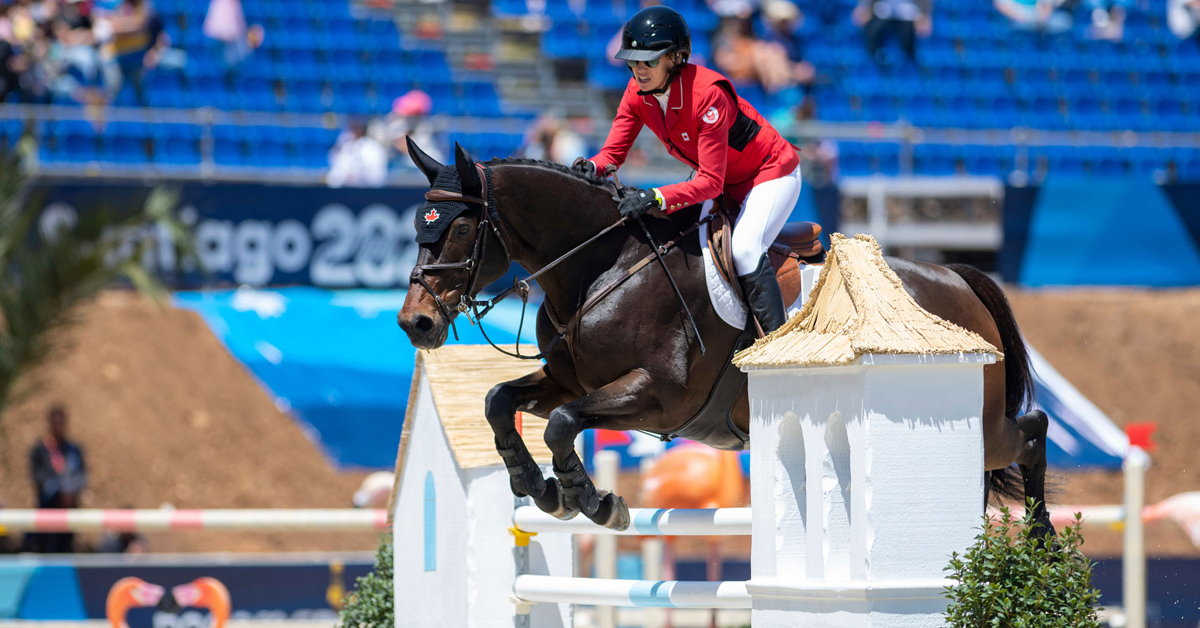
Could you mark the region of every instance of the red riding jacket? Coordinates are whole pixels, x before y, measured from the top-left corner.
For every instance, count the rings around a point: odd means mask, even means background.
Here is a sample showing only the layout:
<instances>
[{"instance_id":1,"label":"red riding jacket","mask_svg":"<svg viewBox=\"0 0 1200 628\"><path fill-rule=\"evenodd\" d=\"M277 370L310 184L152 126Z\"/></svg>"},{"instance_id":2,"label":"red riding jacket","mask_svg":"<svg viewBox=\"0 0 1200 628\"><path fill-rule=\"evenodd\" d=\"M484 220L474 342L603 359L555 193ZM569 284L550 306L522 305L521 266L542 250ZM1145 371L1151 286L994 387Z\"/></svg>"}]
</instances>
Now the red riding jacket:
<instances>
[{"instance_id":1,"label":"red riding jacket","mask_svg":"<svg viewBox=\"0 0 1200 628\"><path fill-rule=\"evenodd\" d=\"M723 190L740 203L754 185L790 174L799 165L795 149L748 103L738 98L732 84L716 71L687 63L677 75L671 88L665 117L659 101L652 96L639 96L637 83L632 77L625 91L603 149L591 159L600 173L610 164L621 166L643 125L648 126L664 144L670 154L694 169L697 173L691 180L658 188L663 200L662 210L667 213L717 197Z\"/></svg>"}]
</instances>

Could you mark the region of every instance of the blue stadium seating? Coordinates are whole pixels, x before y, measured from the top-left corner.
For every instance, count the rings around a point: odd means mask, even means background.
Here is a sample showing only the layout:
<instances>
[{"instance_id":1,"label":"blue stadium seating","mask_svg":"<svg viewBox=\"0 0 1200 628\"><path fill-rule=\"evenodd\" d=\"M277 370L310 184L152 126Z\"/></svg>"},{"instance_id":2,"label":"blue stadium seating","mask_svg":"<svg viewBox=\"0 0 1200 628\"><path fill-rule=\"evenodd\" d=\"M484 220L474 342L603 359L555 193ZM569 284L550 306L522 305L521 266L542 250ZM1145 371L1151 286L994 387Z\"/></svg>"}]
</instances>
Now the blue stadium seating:
<instances>
[{"instance_id":1,"label":"blue stadium seating","mask_svg":"<svg viewBox=\"0 0 1200 628\"><path fill-rule=\"evenodd\" d=\"M1013 30L989 4L968 0L937 0L933 36L919 42L916 65L890 44L878 64L867 55L860 30L846 19L855 0L796 0L807 16L803 29L805 55L828 80L811 89L821 120L857 122L906 120L918 126L1103 131L1118 130L1200 132L1200 51L1194 43L1179 43L1164 27L1158 6L1130 8L1124 43L1084 40L1082 10L1071 33L1047 37ZM206 107L264 112L384 114L394 99L416 86L428 92L437 112L483 117L527 115L505 107L491 80L456 80L443 50L403 39L392 18L351 16L348 0L243 0L247 23L265 25L266 42L235 68L226 68L221 46L200 31L209 4L202 0L155 0L167 33L189 56L183 71L154 70L143 78L146 106L164 108ZM173 167L192 167L199 161L199 127L110 122L99 133L89 123L59 121L37 126L42 160L75 163L99 160L130 164L151 162ZM637 0L588 0L544 3L547 28L540 41L547 58L579 60L586 64L588 84L600 90L622 91L629 81L629 70L608 60L606 46L640 4ZM323 129L217 126L212 129L212 156L219 166L322 167L337 133ZM1031 150L1030 171L1043 165L1053 172L1099 176L1155 176L1172 162L1181 176L1200 172L1200 152L1149 147L1110 149L1057 146ZM917 144L912 161L917 174L973 174L1002 176L1015 166L1015 148ZM843 174L893 174L900 170L897 145L845 142L840 153ZM693 35L693 52L711 62L710 39L719 22L703 0L667 0L687 16ZM739 94L769 117L796 106L806 93L798 88L771 94L753 85L738 85ZM518 135L482 133L467 138L474 151L487 156L510 155L524 140ZM493 15L518 16L530 12L527 0L491 0ZM0 145L11 145L24 128L21 121L0 122ZM139 106L129 83L117 94L117 104Z\"/></svg>"},{"instance_id":2,"label":"blue stadium seating","mask_svg":"<svg viewBox=\"0 0 1200 628\"><path fill-rule=\"evenodd\" d=\"M149 158L146 150L150 135L150 130L148 125L138 122L118 122L109 123L103 131L102 140L102 152L104 160L116 163L129 164L143 163Z\"/></svg>"}]
</instances>

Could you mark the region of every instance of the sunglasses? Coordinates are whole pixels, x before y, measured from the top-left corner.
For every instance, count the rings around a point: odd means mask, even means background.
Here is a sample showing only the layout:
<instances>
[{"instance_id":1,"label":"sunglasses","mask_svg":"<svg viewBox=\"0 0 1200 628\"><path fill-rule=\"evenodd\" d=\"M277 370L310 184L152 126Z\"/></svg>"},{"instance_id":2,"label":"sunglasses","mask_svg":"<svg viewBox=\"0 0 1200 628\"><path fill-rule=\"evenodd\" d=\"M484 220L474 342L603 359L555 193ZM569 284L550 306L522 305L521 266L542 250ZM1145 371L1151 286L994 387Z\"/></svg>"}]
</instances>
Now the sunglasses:
<instances>
[{"instance_id":1,"label":"sunglasses","mask_svg":"<svg viewBox=\"0 0 1200 628\"><path fill-rule=\"evenodd\" d=\"M646 65L646 67L651 68L656 68L659 64L661 57L646 61L642 61L628 60L626 61L629 68L633 69L637 67L639 63Z\"/></svg>"}]
</instances>

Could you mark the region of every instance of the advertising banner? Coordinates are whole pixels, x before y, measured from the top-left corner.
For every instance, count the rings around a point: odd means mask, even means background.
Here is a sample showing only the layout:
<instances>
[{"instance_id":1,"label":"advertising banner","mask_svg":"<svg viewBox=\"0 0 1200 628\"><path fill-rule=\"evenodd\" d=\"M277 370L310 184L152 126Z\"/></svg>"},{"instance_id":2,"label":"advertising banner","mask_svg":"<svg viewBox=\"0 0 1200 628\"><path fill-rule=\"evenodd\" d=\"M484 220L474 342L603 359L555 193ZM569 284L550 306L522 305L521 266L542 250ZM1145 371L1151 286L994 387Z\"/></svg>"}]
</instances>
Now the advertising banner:
<instances>
[{"instance_id":1,"label":"advertising banner","mask_svg":"<svg viewBox=\"0 0 1200 628\"><path fill-rule=\"evenodd\" d=\"M417 188L335 189L319 186L284 186L245 184L208 185L191 182L169 185L180 192L180 215L194 228L196 253L208 275L177 263L171 246L164 244L145 256L144 263L175 287L227 286L310 285L326 288L364 288L379 289L406 287L416 256L414 217L426 190ZM42 224L71 219L80 212L103 210L125 212L142 207L152 187L138 184L42 180L36 185L32 196L43 204Z\"/></svg>"}]
</instances>

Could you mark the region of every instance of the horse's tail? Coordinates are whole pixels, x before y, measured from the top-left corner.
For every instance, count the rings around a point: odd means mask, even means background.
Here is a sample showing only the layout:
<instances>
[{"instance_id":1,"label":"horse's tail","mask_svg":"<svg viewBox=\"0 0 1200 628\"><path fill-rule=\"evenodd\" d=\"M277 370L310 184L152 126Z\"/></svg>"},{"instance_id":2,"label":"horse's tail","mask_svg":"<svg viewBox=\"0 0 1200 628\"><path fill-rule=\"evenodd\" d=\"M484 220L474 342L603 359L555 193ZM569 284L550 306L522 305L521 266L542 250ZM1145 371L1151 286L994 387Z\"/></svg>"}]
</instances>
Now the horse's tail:
<instances>
[{"instance_id":1,"label":"horse's tail","mask_svg":"<svg viewBox=\"0 0 1200 628\"><path fill-rule=\"evenodd\" d=\"M1034 399L1034 386L1030 359L1016 320L1006 297L1001 288L981 271L963 264L951 264L946 266L962 277L991 314L1001 336L1006 378L1005 400L1006 404L1005 415L1011 419L1021 415Z\"/></svg>"},{"instance_id":2,"label":"horse's tail","mask_svg":"<svg viewBox=\"0 0 1200 628\"><path fill-rule=\"evenodd\" d=\"M1029 356L1014 315L1003 290L984 273L970 266L961 264L951 264L946 266L962 277L989 311L1001 336L1005 370L1005 416L1012 418L1019 416L1033 402L1035 390ZM1002 496L1019 500L1024 500L1024 490L1020 472L1012 466L987 473L990 490Z\"/></svg>"}]
</instances>

